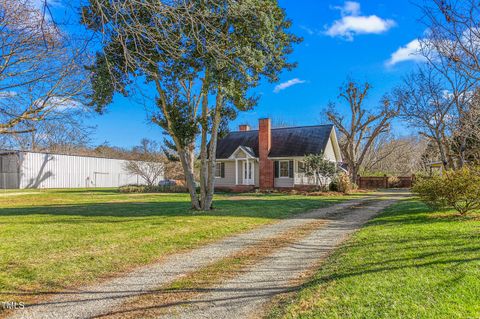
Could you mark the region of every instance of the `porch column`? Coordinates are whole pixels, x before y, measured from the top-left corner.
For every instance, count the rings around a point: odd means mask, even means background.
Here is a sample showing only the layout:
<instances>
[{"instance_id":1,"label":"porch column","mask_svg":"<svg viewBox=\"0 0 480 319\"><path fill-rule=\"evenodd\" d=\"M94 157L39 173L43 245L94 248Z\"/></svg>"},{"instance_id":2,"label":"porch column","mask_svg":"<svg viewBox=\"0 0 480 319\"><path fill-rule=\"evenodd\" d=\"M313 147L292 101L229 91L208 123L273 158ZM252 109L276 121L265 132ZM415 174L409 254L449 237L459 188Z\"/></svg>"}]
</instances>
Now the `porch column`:
<instances>
[{"instance_id":1,"label":"porch column","mask_svg":"<svg viewBox=\"0 0 480 319\"><path fill-rule=\"evenodd\" d=\"M253 185L255 185L255 160L252 160L252 175Z\"/></svg>"},{"instance_id":2,"label":"porch column","mask_svg":"<svg viewBox=\"0 0 480 319\"><path fill-rule=\"evenodd\" d=\"M249 172L250 174L248 156L246 159L246 166L244 174L246 174L246 179L242 182L245 184L247 183L244 181L249 181L250 179Z\"/></svg>"},{"instance_id":3,"label":"porch column","mask_svg":"<svg viewBox=\"0 0 480 319\"><path fill-rule=\"evenodd\" d=\"M238 159L235 159L235 180L237 186L238 184Z\"/></svg>"},{"instance_id":4,"label":"porch column","mask_svg":"<svg viewBox=\"0 0 480 319\"><path fill-rule=\"evenodd\" d=\"M296 182L296 178L297 168L297 163L296 159L293 159L293 181L294 179L293 183L295 186Z\"/></svg>"}]
</instances>

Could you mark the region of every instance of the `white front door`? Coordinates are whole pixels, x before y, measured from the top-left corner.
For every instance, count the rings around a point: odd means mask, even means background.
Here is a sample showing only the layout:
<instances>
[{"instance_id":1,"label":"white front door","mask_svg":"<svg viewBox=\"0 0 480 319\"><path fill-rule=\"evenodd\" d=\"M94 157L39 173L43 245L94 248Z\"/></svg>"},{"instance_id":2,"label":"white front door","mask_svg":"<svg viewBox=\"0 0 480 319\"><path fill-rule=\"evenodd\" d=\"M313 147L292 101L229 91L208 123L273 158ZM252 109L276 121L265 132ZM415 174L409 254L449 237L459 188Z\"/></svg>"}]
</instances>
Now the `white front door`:
<instances>
[{"instance_id":1,"label":"white front door","mask_svg":"<svg viewBox=\"0 0 480 319\"><path fill-rule=\"evenodd\" d=\"M242 173L243 180L243 184L246 185L254 185L254 162L252 161L244 161L243 164L243 170L242 168L243 175Z\"/></svg>"}]
</instances>

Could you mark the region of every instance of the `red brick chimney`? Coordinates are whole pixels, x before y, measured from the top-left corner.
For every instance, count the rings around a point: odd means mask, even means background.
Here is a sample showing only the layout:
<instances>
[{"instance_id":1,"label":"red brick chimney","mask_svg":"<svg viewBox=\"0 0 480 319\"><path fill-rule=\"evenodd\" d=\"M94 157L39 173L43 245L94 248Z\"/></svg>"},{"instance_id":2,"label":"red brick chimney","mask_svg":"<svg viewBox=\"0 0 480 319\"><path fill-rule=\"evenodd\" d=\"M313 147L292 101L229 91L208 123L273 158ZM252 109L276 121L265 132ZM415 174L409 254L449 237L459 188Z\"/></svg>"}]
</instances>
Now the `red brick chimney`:
<instances>
[{"instance_id":1,"label":"red brick chimney","mask_svg":"<svg viewBox=\"0 0 480 319\"><path fill-rule=\"evenodd\" d=\"M259 183L260 189L272 189L274 186L274 165L273 161L269 160L268 157L271 147L271 122L269 118L265 118L259 120L259 172Z\"/></svg>"},{"instance_id":2,"label":"red brick chimney","mask_svg":"<svg viewBox=\"0 0 480 319\"><path fill-rule=\"evenodd\" d=\"M239 131L250 131L250 126L246 124L242 124L244 125L239 125Z\"/></svg>"}]
</instances>

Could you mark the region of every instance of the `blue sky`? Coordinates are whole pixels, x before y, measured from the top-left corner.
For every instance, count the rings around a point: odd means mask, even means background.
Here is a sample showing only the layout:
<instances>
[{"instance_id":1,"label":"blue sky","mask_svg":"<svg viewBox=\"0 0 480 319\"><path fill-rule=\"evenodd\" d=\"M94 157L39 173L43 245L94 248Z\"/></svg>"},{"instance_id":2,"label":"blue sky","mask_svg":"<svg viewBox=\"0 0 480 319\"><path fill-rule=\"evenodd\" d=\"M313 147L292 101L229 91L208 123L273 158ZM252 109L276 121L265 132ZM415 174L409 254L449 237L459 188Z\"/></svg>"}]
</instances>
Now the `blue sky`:
<instances>
[{"instance_id":1,"label":"blue sky","mask_svg":"<svg viewBox=\"0 0 480 319\"><path fill-rule=\"evenodd\" d=\"M292 32L304 38L303 42L297 46L290 60L298 62L298 67L292 71L283 73L279 84L264 83L255 90L261 94L260 102L254 110L240 114L237 120L231 123L231 128L235 129L241 122L256 125L258 118L269 117L297 125L314 125L320 122L320 113L329 101L336 101L339 86L349 77L362 81L369 81L373 86L370 97L367 101L369 107L374 108L382 95L386 93L399 83L406 72L413 70L419 58L412 53L416 47L415 39L422 35L424 27L418 20L421 16L417 7L408 0L386 1L364 1L290 0L280 0L281 6L285 8L288 16L293 22ZM128 147L135 145L144 137L162 139L160 129L148 123L143 106L130 99L117 96L106 114L92 118L93 124L98 126L92 144L97 144L107 141L110 145ZM396 123L395 130L397 134L408 134L403 124Z\"/></svg>"}]
</instances>

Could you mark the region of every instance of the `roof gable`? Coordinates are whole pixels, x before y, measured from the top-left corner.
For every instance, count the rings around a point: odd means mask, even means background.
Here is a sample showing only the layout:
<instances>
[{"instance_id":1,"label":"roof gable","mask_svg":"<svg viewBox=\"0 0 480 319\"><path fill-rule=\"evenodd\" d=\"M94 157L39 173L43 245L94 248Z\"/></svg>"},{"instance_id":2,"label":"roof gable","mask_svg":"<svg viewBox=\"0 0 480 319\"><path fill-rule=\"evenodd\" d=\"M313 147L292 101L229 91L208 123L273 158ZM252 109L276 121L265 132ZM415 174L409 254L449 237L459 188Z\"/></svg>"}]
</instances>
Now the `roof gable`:
<instances>
[{"instance_id":1,"label":"roof gable","mask_svg":"<svg viewBox=\"0 0 480 319\"><path fill-rule=\"evenodd\" d=\"M320 125L316 126L310 126L283 128L271 129L272 146L269 157L302 157L309 154L318 154L323 153L333 129L333 125ZM219 140L217 146L217 158L222 159L227 159L236 151L239 146L248 147L254 154L258 158L258 130L246 131L231 132L225 137Z\"/></svg>"},{"instance_id":2,"label":"roof gable","mask_svg":"<svg viewBox=\"0 0 480 319\"><path fill-rule=\"evenodd\" d=\"M238 155L240 152L243 153L243 158L247 158L245 157L252 158L256 158L255 151L254 153L253 149L247 146L240 145L231 155L229 158L232 159L240 157Z\"/></svg>"},{"instance_id":3,"label":"roof gable","mask_svg":"<svg viewBox=\"0 0 480 319\"><path fill-rule=\"evenodd\" d=\"M232 132L228 134L224 138L217 140L217 149L216 154L218 159L227 159L241 146L247 147L251 149L255 155L255 157L258 157L258 131L241 131L236 132Z\"/></svg>"}]
</instances>

